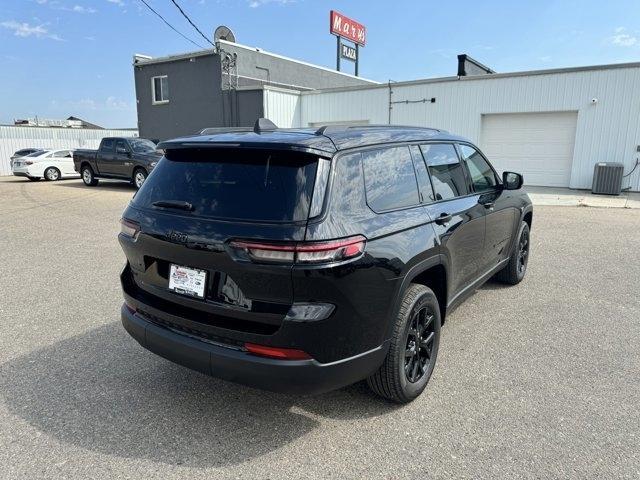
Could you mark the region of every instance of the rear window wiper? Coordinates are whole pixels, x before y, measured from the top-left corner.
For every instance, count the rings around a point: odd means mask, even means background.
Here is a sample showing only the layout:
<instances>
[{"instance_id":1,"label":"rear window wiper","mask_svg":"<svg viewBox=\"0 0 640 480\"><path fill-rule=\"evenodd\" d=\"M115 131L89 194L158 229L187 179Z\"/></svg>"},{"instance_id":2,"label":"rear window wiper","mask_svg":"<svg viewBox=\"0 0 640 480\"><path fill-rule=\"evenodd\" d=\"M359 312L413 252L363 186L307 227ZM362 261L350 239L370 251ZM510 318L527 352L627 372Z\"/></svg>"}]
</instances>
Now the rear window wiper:
<instances>
[{"instance_id":1,"label":"rear window wiper","mask_svg":"<svg viewBox=\"0 0 640 480\"><path fill-rule=\"evenodd\" d=\"M170 208L184 210L188 211L192 211L194 208L192 204L186 201L170 200L159 200L161 201L156 201L151 204L155 207Z\"/></svg>"}]
</instances>

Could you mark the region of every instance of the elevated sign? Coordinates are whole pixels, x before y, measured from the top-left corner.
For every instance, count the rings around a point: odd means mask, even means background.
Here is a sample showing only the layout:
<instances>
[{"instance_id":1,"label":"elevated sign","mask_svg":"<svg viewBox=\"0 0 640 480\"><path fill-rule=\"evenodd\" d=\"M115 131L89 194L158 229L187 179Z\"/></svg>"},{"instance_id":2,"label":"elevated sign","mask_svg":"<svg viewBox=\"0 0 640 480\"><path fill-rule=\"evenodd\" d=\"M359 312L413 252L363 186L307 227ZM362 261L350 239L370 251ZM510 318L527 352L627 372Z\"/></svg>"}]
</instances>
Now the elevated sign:
<instances>
[{"instance_id":1,"label":"elevated sign","mask_svg":"<svg viewBox=\"0 0 640 480\"><path fill-rule=\"evenodd\" d=\"M357 49L348 45L342 44L341 47L341 57L351 61L357 61Z\"/></svg>"},{"instance_id":2,"label":"elevated sign","mask_svg":"<svg viewBox=\"0 0 640 480\"><path fill-rule=\"evenodd\" d=\"M340 71L340 59L344 58L355 62L355 75L358 76L359 64L359 47L364 47L366 42L366 30L365 26L354 20L336 11L330 10L330 33L336 36L337 42L337 51L336 58L337 70ZM342 38L355 44L356 45L352 46L342 44Z\"/></svg>"},{"instance_id":3,"label":"elevated sign","mask_svg":"<svg viewBox=\"0 0 640 480\"><path fill-rule=\"evenodd\" d=\"M331 9L330 14L330 33L344 38L362 46L365 46L366 40L366 30L365 26Z\"/></svg>"}]
</instances>

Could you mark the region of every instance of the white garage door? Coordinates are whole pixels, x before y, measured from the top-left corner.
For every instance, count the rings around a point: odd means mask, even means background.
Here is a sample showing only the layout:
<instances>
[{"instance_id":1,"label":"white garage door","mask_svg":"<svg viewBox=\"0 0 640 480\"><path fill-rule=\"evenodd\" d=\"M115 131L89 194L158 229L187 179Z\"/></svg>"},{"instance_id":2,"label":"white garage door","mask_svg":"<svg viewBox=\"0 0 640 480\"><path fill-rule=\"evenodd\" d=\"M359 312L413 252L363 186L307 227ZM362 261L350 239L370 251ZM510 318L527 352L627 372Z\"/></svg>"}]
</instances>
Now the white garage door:
<instances>
[{"instance_id":1,"label":"white garage door","mask_svg":"<svg viewBox=\"0 0 640 480\"><path fill-rule=\"evenodd\" d=\"M577 112L553 112L551 113L494 114L482 115L481 148L500 174L505 170L523 173L526 185L568 187L569 185L577 119Z\"/></svg>"}]
</instances>

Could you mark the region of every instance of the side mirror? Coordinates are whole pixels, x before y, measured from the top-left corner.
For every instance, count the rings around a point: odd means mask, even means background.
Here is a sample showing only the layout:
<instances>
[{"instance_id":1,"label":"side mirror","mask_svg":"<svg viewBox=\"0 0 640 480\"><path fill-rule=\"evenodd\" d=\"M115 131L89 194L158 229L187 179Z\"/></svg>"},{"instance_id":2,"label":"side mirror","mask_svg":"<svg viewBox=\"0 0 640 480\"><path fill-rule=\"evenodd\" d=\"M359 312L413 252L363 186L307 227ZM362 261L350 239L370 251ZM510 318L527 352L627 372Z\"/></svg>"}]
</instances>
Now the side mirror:
<instances>
[{"instance_id":1,"label":"side mirror","mask_svg":"<svg viewBox=\"0 0 640 480\"><path fill-rule=\"evenodd\" d=\"M503 188L506 190L517 190L521 188L524 180L522 175L518 173L513 172L505 171L502 176L503 182Z\"/></svg>"}]
</instances>

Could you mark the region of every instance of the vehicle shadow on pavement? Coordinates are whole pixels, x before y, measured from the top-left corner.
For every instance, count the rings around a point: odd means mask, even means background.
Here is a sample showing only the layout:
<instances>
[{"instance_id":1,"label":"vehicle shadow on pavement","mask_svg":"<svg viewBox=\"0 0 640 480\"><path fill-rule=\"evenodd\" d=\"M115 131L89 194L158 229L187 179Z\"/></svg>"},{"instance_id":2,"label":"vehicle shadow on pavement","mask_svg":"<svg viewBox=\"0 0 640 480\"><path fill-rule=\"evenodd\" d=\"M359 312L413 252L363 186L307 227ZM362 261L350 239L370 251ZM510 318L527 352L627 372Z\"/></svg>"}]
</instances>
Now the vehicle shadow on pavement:
<instances>
[{"instance_id":1,"label":"vehicle shadow on pavement","mask_svg":"<svg viewBox=\"0 0 640 480\"><path fill-rule=\"evenodd\" d=\"M118 181L100 180L98 185L91 187L87 186L80 180L73 182L69 181L56 183L56 186L82 189L90 191L100 190L118 192L125 192L127 191L135 193L136 189L134 185L126 181Z\"/></svg>"},{"instance_id":2,"label":"vehicle shadow on pavement","mask_svg":"<svg viewBox=\"0 0 640 480\"><path fill-rule=\"evenodd\" d=\"M383 415L399 408L375 397L361 384L316 397L295 397L260 391L212 378L173 364L146 351L127 335L118 323L112 323L14 359L0 366L0 392L9 411L42 432L60 441L85 449L127 458L142 458L164 463L200 467L231 465L271 452L309 433L319 425L318 416L342 420Z\"/></svg>"}]
</instances>

